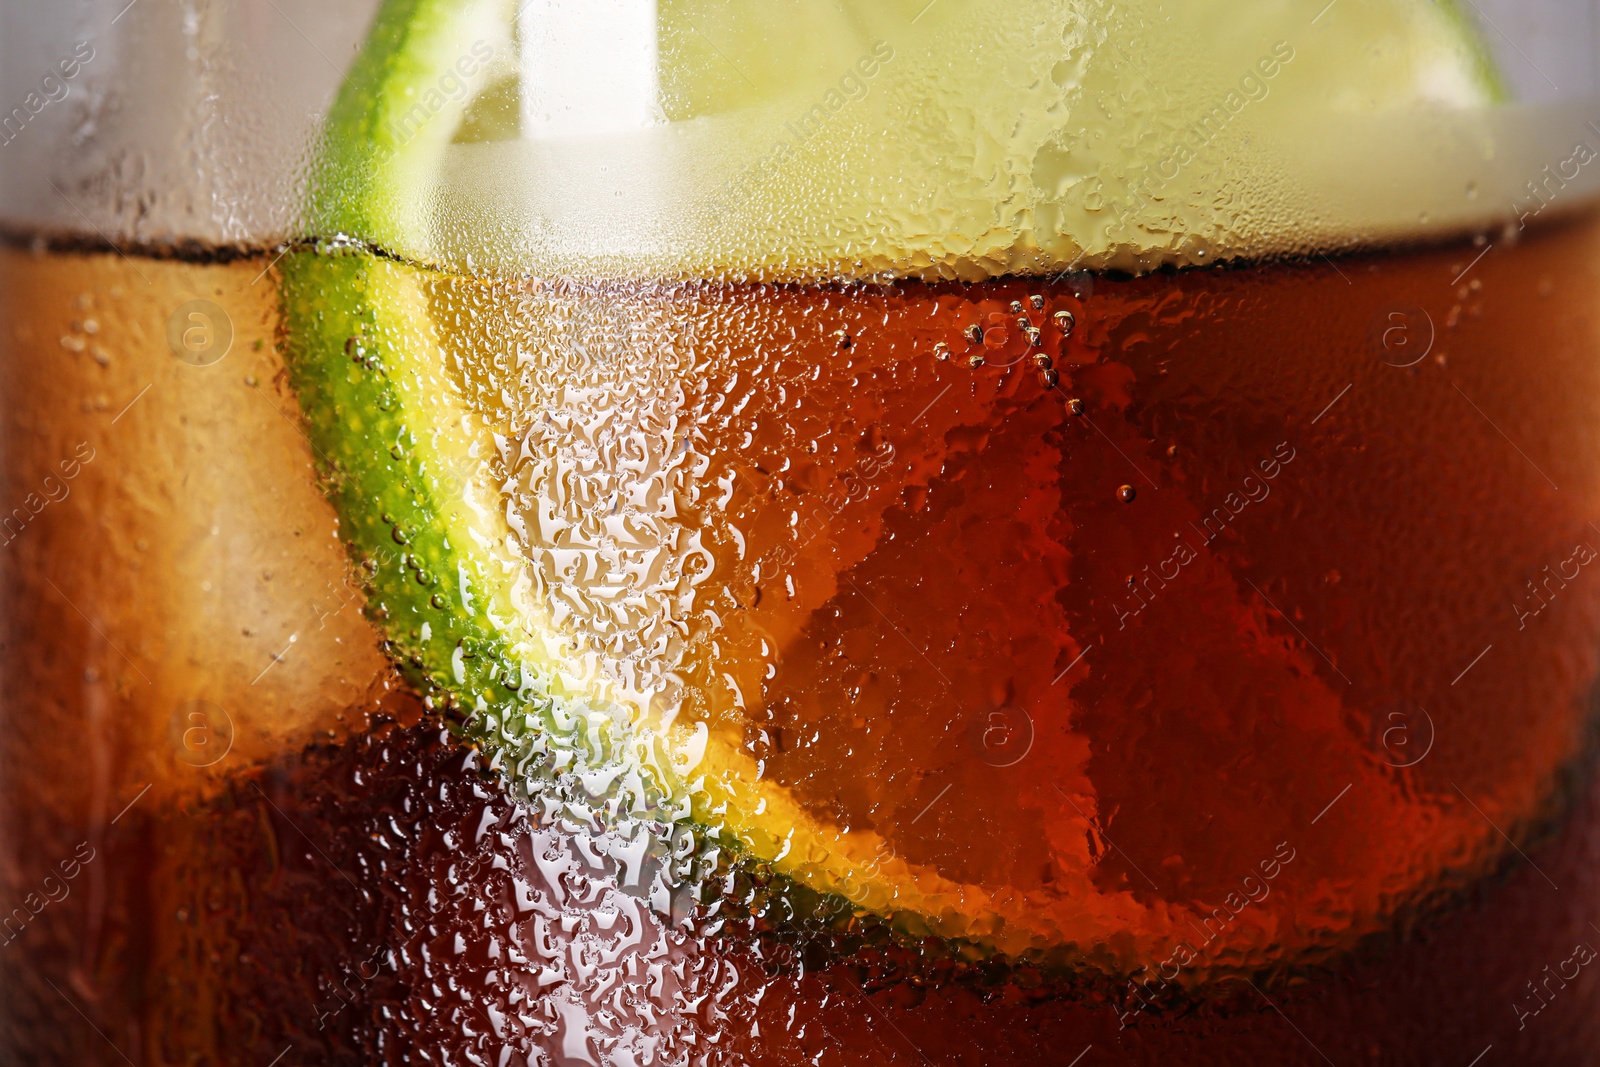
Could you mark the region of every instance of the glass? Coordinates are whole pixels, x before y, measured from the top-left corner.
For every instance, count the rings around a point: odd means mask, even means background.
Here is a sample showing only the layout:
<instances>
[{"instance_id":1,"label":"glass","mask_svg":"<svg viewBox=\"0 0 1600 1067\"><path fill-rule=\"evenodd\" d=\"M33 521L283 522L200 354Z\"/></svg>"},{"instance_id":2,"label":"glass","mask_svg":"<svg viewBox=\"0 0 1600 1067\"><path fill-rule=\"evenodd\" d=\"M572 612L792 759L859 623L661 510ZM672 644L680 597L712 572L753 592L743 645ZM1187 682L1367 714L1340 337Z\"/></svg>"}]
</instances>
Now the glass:
<instances>
[{"instance_id":1,"label":"glass","mask_svg":"<svg viewBox=\"0 0 1600 1067\"><path fill-rule=\"evenodd\" d=\"M15 1063L797 1064L802 1063L1584 1063L1593 1058L1600 796L1591 785L1600 531L1600 235L1594 9L1574 3L1069 4L402 0L346 5L134 2L0 11L0 392L3 410L0 1046Z\"/></svg>"}]
</instances>

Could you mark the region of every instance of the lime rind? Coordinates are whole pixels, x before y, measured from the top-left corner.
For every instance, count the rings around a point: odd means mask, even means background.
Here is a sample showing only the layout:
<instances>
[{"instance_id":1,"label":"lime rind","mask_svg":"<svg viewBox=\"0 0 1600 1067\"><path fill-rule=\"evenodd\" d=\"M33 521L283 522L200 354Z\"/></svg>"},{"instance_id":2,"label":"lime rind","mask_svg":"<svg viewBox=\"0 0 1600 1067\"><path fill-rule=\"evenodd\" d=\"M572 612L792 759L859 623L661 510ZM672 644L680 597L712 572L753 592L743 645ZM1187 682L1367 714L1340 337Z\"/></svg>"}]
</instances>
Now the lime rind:
<instances>
[{"instance_id":1,"label":"lime rind","mask_svg":"<svg viewBox=\"0 0 1600 1067\"><path fill-rule=\"evenodd\" d=\"M481 76L481 68L507 49L504 43L511 13L507 0L386 0L377 12L364 45L346 77L325 122L320 149L310 183L307 224L314 235L348 235L381 247L399 249L426 226L420 194L436 175L441 152L452 139L470 101L468 77Z\"/></svg>"},{"instance_id":2,"label":"lime rind","mask_svg":"<svg viewBox=\"0 0 1600 1067\"><path fill-rule=\"evenodd\" d=\"M617 698L593 669L585 673L550 650L556 631L536 625L545 613L533 601L523 564L505 549L508 532L496 501L480 485L485 465L476 451L485 438L441 371L441 347L412 269L373 253L369 244L402 234L417 223L411 190L432 168L467 102L452 101L453 115L432 112L428 126L404 138L393 136L401 105L438 78L497 5L435 0L391 0L380 12L365 49L331 112L310 215L331 237L285 255L279 267L289 369L348 544L368 592L367 612L385 633L387 652L465 739L478 747L521 797L583 823L626 818L635 832L620 847L639 862L634 838L645 832L660 839L649 853L673 856L648 891L661 907L676 888L715 866L718 850L694 832L728 801L706 789L704 775L691 779L708 746L706 728L642 729L643 702Z\"/></svg>"}]
</instances>

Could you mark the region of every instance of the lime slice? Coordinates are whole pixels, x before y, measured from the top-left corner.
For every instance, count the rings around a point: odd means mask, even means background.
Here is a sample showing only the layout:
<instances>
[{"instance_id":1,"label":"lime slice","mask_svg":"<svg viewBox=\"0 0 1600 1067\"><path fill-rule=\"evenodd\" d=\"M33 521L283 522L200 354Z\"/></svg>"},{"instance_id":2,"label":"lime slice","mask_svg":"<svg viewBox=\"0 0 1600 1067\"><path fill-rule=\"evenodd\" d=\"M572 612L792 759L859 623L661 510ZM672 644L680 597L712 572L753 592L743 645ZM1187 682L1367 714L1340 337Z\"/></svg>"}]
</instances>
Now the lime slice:
<instances>
[{"instance_id":1,"label":"lime slice","mask_svg":"<svg viewBox=\"0 0 1600 1067\"><path fill-rule=\"evenodd\" d=\"M1504 93L1456 6L1422 0L1345 0L1323 7L1258 0L1245 4L1140 2L1112 7L971 0L914 4L661 4L653 47L657 88L649 103L626 96L593 106L584 121L603 136L561 122L578 91L531 115L519 138L451 146L434 181L414 185L411 199L426 206L425 222L388 248L411 260L461 271L806 281L884 274L965 279L1076 268L1138 270L1461 232L1525 199L1526 160L1567 154L1578 111L1554 121L1522 109L1485 108ZM633 67L603 68L597 47L588 88L597 94ZM522 27L538 42L542 26L530 13ZM527 77L542 100L537 66Z\"/></svg>"},{"instance_id":2,"label":"lime slice","mask_svg":"<svg viewBox=\"0 0 1600 1067\"><path fill-rule=\"evenodd\" d=\"M767 774L742 722L749 667L714 650L715 638L685 649L680 605L727 560L675 514L674 473L701 470L695 430L645 402L683 388L671 338L696 312L675 312L670 291L643 302L658 319L627 327L636 374L553 384L604 391L615 406L639 401L610 460L630 469L632 501L585 501L585 517L637 551L638 576L662 592L649 603L602 579L621 563L571 535L574 516L513 506L527 412L515 411L518 375L563 373L559 344L532 355L496 332L496 319L525 305L579 345L604 346L610 326L581 317L608 306L603 282L521 283L441 276L410 260L437 261L441 232L481 261L550 273L579 266L647 276L819 276L868 268L969 278L1090 261L1135 266L1255 252L1253 227L1173 219L1171 189L1106 215L1103 191L1113 177L1164 164L1185 134L1188 110L1213 99L1230 117L1220 142L1269 134L1314 99L1348 111L1482 105L1497 93L1463 24L1439 5L1411 0L1346 0L1314 27L1297 7L1261 2L1259 23L1220 3L1124 12L1105 24L984 5L994 37L964 68L933 62L971 22L934 9L923 25L898 20L905 44L887 45L889 15L865 3L813 28L797 80L782 77L783 42L718 5L666 4L662 32L746 41L748 101L730 82L720 47L691 50L662 82L663 116L730 137L735 168L773 115L816 96L828 110L838 60L865 90L858 113L833 110L791 178L720 202L734 220L704 241L686 229L656 230L634 250L615 238L641 236L628 219L572 224L588 245L568 249L535 225L509 235L485 216L449 209L451 194L480 176L448 173L470 148L449 143L498 63L509 63L511 10L492 0L387 0L330 116L307 217L319 240L284 257L279 270L291 372L349 546L369 587L369 608L395 660L516 793L551 815L617 827L626 878L665 910L675 890L735 862L776 873L797 907L878 915L906 933L962 940L978 949L1128 974L1201 915L1097 882L1087 845L1039 893L954 878L902 857L880 833L839 823ZM1066 101L1091 106L1108 94L1131 101L1137 136L1120 140L1081 122L1076 142L1054 139ZM863 133L910 107L925 135L863 152ZM1241 947L1278 945L1283 933L1252 917L1235 927ZM799 595L793 608L768 613L771 628L798 628L816 604ZM1228 163L1225 152L1183 172L1201 185ZM978 154L951 149L939 124L965 129ZM1155 72L1193 60L1199 75L1159 84ZM1248 35L1201 32L1217 20L1258 27ZM666 189L654 209L668 219L677 194ZM580 207L604 188L570 190Z\"/></svg>"}]
</instances>

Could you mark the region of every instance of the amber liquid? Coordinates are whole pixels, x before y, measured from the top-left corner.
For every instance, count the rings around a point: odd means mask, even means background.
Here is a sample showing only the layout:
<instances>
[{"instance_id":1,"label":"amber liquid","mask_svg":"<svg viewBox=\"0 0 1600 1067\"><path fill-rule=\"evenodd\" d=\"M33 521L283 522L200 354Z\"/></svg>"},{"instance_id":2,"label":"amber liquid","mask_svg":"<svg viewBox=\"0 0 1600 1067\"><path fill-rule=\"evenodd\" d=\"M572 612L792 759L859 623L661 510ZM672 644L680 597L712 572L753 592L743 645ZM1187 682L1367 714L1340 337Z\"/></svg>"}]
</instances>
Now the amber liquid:
<instances>
[{"instance_id":1,"label":"amber liquid","mask_svg":"<svg viewBox=\"0 0 1600 1067\"><path fill-rule=\"evenodd\" d=\"M680 499L673 522L701 532L713 574L684 620L689 712L738 737L818 820L876 831L897 855L951 879L1107 922L1096 967L790 926L756 886L730 886L727 907L652 909L620 889L589 828L506 800L501 781L448 738L381 659L282 375L267 260L202 265L96 254L0 252L6 505L21 509L0 541L5 594L3 795L7 1056L36 1063L564 1063L1471 1062L1583 1063L1598 1039L1586 946L1600 946L1595 796L1585 786L1600 623L1600 466L1600 226L1586 219L1491 248L1456 247L1146 277L849 287L586 286L428 279L435 305L482 321L483 346L462 353L470 402L539 447L533 465L574 458L569 503L614 508L579 461L610 426L649 422L642 395L675 397L700 488ZM198 298L224 308L235 336L224 359L197 367L166 344L173 311ZM575 643L611 641L601 579L550 572ZM548 341L521 379L495 363L522 333ZM557 343L539 317L557 316L584 344Z\"/></svg>"}]
</instances>

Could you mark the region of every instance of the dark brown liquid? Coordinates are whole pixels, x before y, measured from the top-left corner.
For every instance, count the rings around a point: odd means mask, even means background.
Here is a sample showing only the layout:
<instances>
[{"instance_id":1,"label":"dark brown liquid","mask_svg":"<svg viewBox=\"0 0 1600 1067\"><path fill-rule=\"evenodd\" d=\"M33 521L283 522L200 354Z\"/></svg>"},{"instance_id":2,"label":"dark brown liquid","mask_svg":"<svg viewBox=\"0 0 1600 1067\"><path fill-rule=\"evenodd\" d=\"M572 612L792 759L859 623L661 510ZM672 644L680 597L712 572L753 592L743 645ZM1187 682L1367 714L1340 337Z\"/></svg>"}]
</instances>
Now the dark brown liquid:
<instances>
[{"instance_id":1,"label":"dark brown liquid","mask_svg":"<svg viewBox=\"0 0 1600 1067\"><path fill-rule=\"evenodd\" d=\"M226 306L242 339L273 327L262 262L209 266L2 253L6 395L39 398L7 411L8 493L21 502L81 439L97 442L68 495L34 513L6 551L6 900L41 900L47 874L70 889L7 936L7 1037L18 1061L171 1063L568 1062L1021 1062L1276 1063L1469 1062L1487 1046L1503 1062L1581 1063L1595 1042L1593 967L1571 962L1592 944L1600 813L1586 791L1555 834L1563 776L1584 763L1600 586L1577 556L1600 512L1597 230L1583 221L1473 260L1473 247L1096 283L1095 291L1010 279L960 289L703 291L687 302L704 338L795 332L787 358L818 373L763 380L738 418L699 418L712 468L763 475L730 505L761 551L785 545L787 513L804 505L824 529L793 534L785 569L753 596L726 554L718 570L740 604L715 661L736 672L760 634L781 634L785 653L749 722L774 736L769 769L820 816L876 829L903 855L969 882L1049 894L1062 877L1051 864L1086 846L1105 898L1230 907L1227 937L1282 922L1284 937L1176 1011L1150 977L1169 958L1160 929L1129 930L1146 984L1092 994L1029 968L913 964L905 947L796 954L780 922L700 915L687 930L617 886L615 866L585 858L607 831L517 809L391 682L343 584L339 552L270 349L244 346L198 380L164 348L170 307L201 294ZM250 550L293 552L287 563L224 553L210 578L188 570L204 521L231 531L242 506L194 510L195 480L220 465L259 498ZM201 697L229 711L230 753L204 769L179 708ZM256 444L224 439L204 415L231 400L259 407ZM1233 890L1277 856L1270 894L1234 909ZM1012 762L1014 721L971 716L1021 710L1033 742ZM234 589L213 617L189 578ZM238 629L262 654L223 671ZM851 489L885 440L896 460ZM744 369L738 342L706 375ZM272 484L238 457L271 454ZM94 852L65 880L80 840Z\"/></svg>"}]
</instances>

